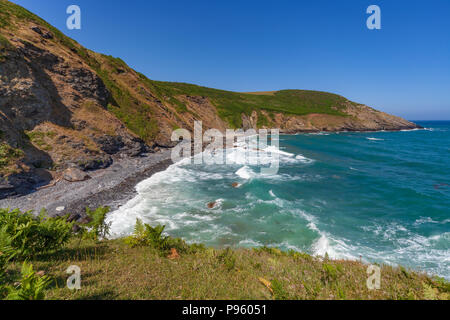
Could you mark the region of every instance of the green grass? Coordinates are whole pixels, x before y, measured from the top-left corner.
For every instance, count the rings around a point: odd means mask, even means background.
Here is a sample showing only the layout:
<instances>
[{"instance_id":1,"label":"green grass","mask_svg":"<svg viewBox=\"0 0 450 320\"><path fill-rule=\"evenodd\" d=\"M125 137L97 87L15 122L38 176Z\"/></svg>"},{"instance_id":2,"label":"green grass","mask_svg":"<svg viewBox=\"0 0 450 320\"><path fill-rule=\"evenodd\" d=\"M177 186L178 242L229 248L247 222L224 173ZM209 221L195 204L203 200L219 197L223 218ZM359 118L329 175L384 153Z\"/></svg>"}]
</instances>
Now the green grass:
<instances>
[{"instance_id":1,"label":"green grass","mask_svg":"<svg viewBox=\"0 0 450 320\"><path fill-rule=\"evenodd\" d=\"M7 39L3 36L0 33L0 62L2 62L6 60L7 54L8 51L12 50L13 47L12 46L8 39Z\"/></svg>"},{"instance_id":2,"label":"green grass","mask_svg":"<svg viewBox=\"0 0 450 320\"><path fill-rule=\"evenodd\" d=\"M341 111L345 104L348 100L341 96L334 94L324 92L303 90L284 90L276 92L272 95L257 95L233 92L203 87L191 84L170 82L152 81L141 75L141 79L152 92L156 92L158 96L175 98L183 95L208 97L216 107L221 118L227 121L231 127L238 128L242 127L242 121L241 114L251 115L252 111L266 110L270 113L276 112L295 115L306 115L312 113L328 114L342 116L347 116ZM263 117L259 121L258 125L268 125L269 121Z\"/></svg>"},{"instance_id":3,"label":"green grass","mask_svg":"<svg viewBox=\"0 0 450 320\"><path fill-rule=\"evenodd\" d=\"M381 266L381 286L379 290L368 290L367 285L367 265L357 261L331 260L327 257L321 258L290 250L286 252L275 248L264 247L251 249L209 248L199 244L189 244L179 238L174 238L164 234L164 226L150 226L137 220L133 234L123 239L103 240L109 233L109 224L104 222L109 207L102 207L95 210L86 210L91 222L79 226L80 231L73 234L73 223L66 222L64 218L47 218L44 211L37 219L30 213L22 213L17 210L0 210L2 226L0 230L0 297L30 298L65 299L270 299L438 299L450 299L450 284L443 279L430 277L401 267ZM81 271L81 290L71 291L66 287L68 275L66 271L71 266L78 266ZM16 284L22 272L21 288Z\"/></svg>"},{"instance_id":4,"label":"green grass","mask_svg":"<svg viewBox=\"0 0 450 320\"><path fill-rule=\"evenodd\" d=\"M67 247L60 251L40 256L30 261L38 272L42 270L54 280L46 293L47 299L283 299L449 299L449 284L441 279L433 279L422 274L411 272L406 276L400 269L382 265L381 290L368 290L366 286L367 276L366 272L367 266L359 262L347 261L322 260L302 253L292 252L284 252L274 249L221 249L205 248L186 253L180 253L179 259L169 259L156 248L143 246L130 247L122 240L106 241L80 240L74 239ZM67 275L65 271L71 264L81 267L82 287L80 291L71 291L66 288ZM11 277L18 274L22 265L20 260L10 266L8 273ZM270 283L270 289L261 283L261 278Z\"/></svg>"},{"instance_id":5,"label":"green grass","mask_svg":"<svg viewBox=\"0 0 450 320\"><path fill-rule=\"evenodd\" d=\"M12 165L18 160L24 156L24 152L22 150L13 148L9 145L5 143L0 143L0 174L4 174L8 172L8 167Z\"/></svg>"},{"instance_id":6,"label":"green grass","mask_svg":"<svg viewBox=\"0 0 450 320\"><path fill-rule=\"evenodd\" d=\"M51 143L52 145L51 141L46 141L46 138L49 138L51 140L56 136L56 132L51 131L45 132L36 131L30 132L32 131L26 131L25 134L28 139L34 144L38 146L41 150L49 151L53 149Z\"/></svg>"}]
</instances>

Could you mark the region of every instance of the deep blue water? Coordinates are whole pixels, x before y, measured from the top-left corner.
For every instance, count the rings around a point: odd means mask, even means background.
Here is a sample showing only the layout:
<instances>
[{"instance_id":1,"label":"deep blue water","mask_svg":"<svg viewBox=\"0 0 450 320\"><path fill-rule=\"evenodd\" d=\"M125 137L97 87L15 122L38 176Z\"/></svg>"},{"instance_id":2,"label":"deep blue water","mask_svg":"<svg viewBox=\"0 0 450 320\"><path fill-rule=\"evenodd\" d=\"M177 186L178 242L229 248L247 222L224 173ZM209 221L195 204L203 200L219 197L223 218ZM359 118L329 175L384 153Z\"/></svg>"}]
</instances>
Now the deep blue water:
<instances>
[{"instance_id":1,"label":"deep blue water","mask_svg":"<svg viewBox=\"0 0 450 320\"><path fill-rule=\"evenodd\" d=\"M299 250L313 254L352 259L362 257L364 261L398 264L450 278L450 122L419 122L426 130L393 132L281 135L280 144L282 152L279 174L267 176L259 174L258 167L238 163L231 165L207 165L177 164L137 185L139 195L109 217L115 235L130 234L137 217L151 224L165 224L169 234L213 246L238 246L249 247L266 245ZM213 209L208 209L206 204L215 200L218 205ZM238 189L230 186L235 182L242 184Z\"/></svg>"}]
</instances>

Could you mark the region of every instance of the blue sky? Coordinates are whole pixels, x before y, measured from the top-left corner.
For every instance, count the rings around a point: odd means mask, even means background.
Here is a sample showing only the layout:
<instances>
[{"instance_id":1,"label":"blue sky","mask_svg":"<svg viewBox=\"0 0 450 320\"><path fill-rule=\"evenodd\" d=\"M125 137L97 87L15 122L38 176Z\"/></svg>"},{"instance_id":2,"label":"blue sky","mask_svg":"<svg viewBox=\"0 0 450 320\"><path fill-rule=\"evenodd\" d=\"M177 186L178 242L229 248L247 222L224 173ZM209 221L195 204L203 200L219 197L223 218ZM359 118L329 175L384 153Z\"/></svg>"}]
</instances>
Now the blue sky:
<instances>
[{"instance_id":1,"label":"blue sky","mask_svg":"<svg viewBox=\"0 0 450 320\"><path fill-rule=\"evenodd\" d=\"M119 57L151 79L193 83L205 86L236 91L261 91L285 89L310 89L338 93L352 100L413 120L450 119L450 0L415 1L345 0L286 1L220 0L165 1L141 0L69 0L13 0L40 16L89 49ZM66 26L66 8L72 4L80 5L82 12L82 30L68 30ZM366 9L371 3L381 7L382 30L369 30L366 26Z\"/></svg>"}]
</instances>

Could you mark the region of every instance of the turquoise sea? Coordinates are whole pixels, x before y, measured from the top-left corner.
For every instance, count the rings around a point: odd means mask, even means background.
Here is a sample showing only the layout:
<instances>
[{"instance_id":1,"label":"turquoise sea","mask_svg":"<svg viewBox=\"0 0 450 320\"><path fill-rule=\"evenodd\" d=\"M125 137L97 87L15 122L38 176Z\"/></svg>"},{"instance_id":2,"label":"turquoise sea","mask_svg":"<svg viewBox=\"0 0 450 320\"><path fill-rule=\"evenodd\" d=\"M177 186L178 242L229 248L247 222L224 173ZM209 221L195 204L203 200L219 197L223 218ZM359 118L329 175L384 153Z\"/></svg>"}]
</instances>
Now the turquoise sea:
<instances>
[{"instance_id":1,"label":"turquoise sea","mask_svg":"<svg viewBox=\"0 0 450 320\"><path fill-rule=\"evenodd\" d=\"M328 255L334 258L362 259L366 261L406 266L450 279L450 122L431 122L416 122L427 129L421 130L390 132L305 134L280 136L280 168L278 174L262 175L258 167L239 162L228 165L195 165L182 161L140 183L137 187L138 195L108 217L114 237L131 233L137 217L152 225L164 224L168 234L212 246L252 247L265 245L302 251L317 255ZM215 207L209 210L207 204L215 201ZM240 184L239 188L231 187L236 182Z\"/></svg>"}]
</instances>

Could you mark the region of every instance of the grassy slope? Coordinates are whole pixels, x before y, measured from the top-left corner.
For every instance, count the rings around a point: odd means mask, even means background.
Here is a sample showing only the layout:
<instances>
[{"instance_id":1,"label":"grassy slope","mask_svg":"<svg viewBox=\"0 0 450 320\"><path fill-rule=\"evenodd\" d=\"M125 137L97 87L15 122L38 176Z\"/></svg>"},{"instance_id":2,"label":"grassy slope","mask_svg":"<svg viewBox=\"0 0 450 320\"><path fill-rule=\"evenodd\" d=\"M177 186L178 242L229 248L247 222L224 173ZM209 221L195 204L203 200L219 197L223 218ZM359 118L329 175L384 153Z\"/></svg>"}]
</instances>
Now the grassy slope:
<instances>
[{"instance_id":1,"label":"grassy slope","mask_svg":"<svg viewBox=\"0 0 450 320\"><path fill-rule=\"evenodd\" d=\"M314 113L330 114L346 116L340 110L348 100L343 97L329 93L316 91L296 90L284 90L276 92L272 95L259 95L233 92L203 87L190 84L182 83L152 81L153 86L163 90L173 97L184 95L208 97L216 107L221 118L227 121L231 127L239 128L242 124L241 113L249 115L255 110L263 110L288 114L303 115Z\"/></svg>"},{"instance_id":2,"label":"grassy slope","mask_svg":"<svg viewBox=\"0 0 450 320\"><path fill-rule=\"evenodd\" d=\"M180 258L172 260L160 255L158 251L149 247L130 248L121 240L98 242L84 239L79 247L76 239L69 246L58 253L41 256L31 261L36 270L43 270L55 279L46 296L50 299L449 299L450 292L449 284L435 279L400 268L382 266L380 290L368 290L366 285L367 277L366 271L367 265L354 261L323 261L301 253L285 253L276 249L230 250L202 249L195 253L182 254ZM68 276L64 271L71 265L79 265L82 273L82 289L75 292L68 290L65 285ZM15 263L8 273L12 275L19 273L21 263ZM260 278L270 281L271 290L262 282Z\"/></svg>"}]
</instances>

